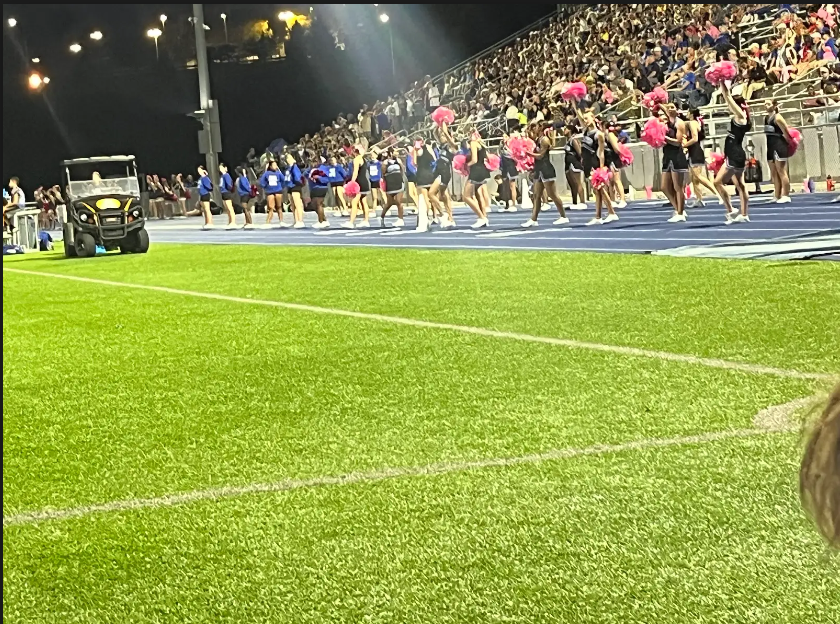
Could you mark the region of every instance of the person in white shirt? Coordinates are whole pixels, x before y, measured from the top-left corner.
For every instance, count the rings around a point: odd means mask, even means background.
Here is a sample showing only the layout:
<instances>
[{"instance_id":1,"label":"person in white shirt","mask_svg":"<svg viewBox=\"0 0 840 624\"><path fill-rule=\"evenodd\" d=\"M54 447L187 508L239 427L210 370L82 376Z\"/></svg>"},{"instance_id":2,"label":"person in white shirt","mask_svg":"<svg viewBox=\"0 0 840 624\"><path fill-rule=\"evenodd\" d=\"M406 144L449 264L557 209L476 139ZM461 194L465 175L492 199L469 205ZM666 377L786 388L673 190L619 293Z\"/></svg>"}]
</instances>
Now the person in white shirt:
<instances>
[{"instance_id":1,"label":"person in white shirt","mask_svg":"<svg viewBox=\"0 0 840 624\"><path fill-rule=\"evenodd\" d=\"M440 106L440 93L438 87L432 82L428 82L428 112L430 113Z\"/></svg>"}]
</instances>

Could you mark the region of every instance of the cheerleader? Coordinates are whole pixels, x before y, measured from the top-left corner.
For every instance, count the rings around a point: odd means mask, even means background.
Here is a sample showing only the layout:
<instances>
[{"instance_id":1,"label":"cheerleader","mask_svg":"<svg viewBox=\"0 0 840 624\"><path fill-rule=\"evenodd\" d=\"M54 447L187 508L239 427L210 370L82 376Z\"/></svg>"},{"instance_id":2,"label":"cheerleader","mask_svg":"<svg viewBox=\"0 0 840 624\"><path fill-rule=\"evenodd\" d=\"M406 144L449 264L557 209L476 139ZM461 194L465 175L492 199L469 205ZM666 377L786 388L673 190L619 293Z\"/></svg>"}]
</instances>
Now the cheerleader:
<instances>
[{"instance_id":1,"label":"cheerleader","mask_svg":"<svg viewBox=\"0 0 840 624\"><path fill-rule=\"evenodd\" d=\"M687 221L684 213L685 189L685 176L689 167L688 160L683 147L686 135L685 124L678 116L678 112L674 103L666 103L661 106L666 117L667 131L665 139L666 142L662 149L662 189L675 210L675 214L667 221L672 223Z\"/></svg>"},{"instance_id":2,"label":"cheerleader","mask_svg":"<svg viewBox=\"0 0 840 624\"><path fill-rule=\"evenodd\" d=\"M442 221L441 228L455 227L452 199L448 188L451 182L452 176L452 155L450 148L458 149L450 137L450 141L440 145L437 154L438 156L435 165L436 187L433 187L438 203L446 209L446 214Z\"/></svg>"},{"instance_id":3,"label":"cheerleader","mask_svg":"<svg viewBox=\"0 0 840 624\"><path fill-rule=\"evenodd\" d=\"M289 227L283 220L283 194L285 183L285 176L279 169L277 161L272 160L267 163L267 168L259 180L259 185L265 191L267 204L266 209L266 219L264 227L270 227L272 217L276 209L280 223L280 227Z\"/></svg>"},{"instance_id":4,"label":"cheerleader","mask_svg":"<svg viewBox=\"0 0 840 624\"><path fill-rule=\"evenodd\" d=\"M394 148L389 148L382 163L383 178L385 187L384 191L385 197L383 209L381 216L381 225L385 227L385 218L387 213L392 205L397 206L398 218L393 225L397 227L404 227L402 198L405 189L403 167L395 152Z\"/></svg>"},{"instance_id":5,"label":"cheerleader","mask_svg":"<svg viewBox=\"0 0 840 624\"><path fill-rule=\"evenodd\" d=\"M238 197L239 203L242 208L245 221L244 229L254 229L253 219L251 211L251 184L249 179L243 166L236 167L237 178L235 186L236 194Z\"/></svg>"},{"instance_id":6,"label":"cheerleader","mask_svg":"<svg viewBox=\"0 0 840 624\"><path fill-rule=\"evenodd\" d=\"M370 228L367 197L370 193L370 184L368 178L368 173L362 147L358 145L354 147L354 156L351 165L351 177L350 181L356 182L360 188L360 194L352 198L351 206L350 220L341 226L348 229L354 229L356 217L361 205L363 216L363 220L359 227L366 228Z\"/></svg>"},{"instance_id":7,"label":"cheerleader","mask_svg":"<svg viewBox=\"0 0 840 624\"><path fill-rule=\"evenodd\" d=\"M417 231L426 231L428 227L428 211L438 215L441 211L436 194L437 188L432 189L436 185L435 167L436 161L435 156L430 147L426 146L423 139L417 139L410 151L412 160L416 165L416 171L415 178L417 189L424 201L425 206L421 208L418 203L418 218ZM425 219L423 213L424 209L426 213Z\"/></svg>"},{"instance_id":8,"label":"cheerleader","mask_svg":"<svg viewBox=\"0 0 840 624\"><path fill-rule=\"evenodd\" d=\"M605 134L605 160L612 174L612 179L610 184L611 198L618 198L619 200L615 205L616 208L625 208L627 205L621 173L623 166L620 156L620 142L616 131L617 127L613 122L609 122Z\"/></svg>"},{"instance_id":9,"label":"cheerleader","mask_svg":"<svg viewBox=\"0 0 840 624\"><path fill-rule=\"evenodd\" d=\"M560 215L558 219L554 221L553 225L567 225L569 221L565 214L564 206L557 193L555 183L557 175L554 167L550 161L550 151L556 140L555 132L550 121L536 126L534 134L531 138L536 141L536 149L531 155L534 159L534 165L533 169L534 181L533 191L534 201L531 218L521 225L524 229L536 226L542 202L544 189L555 205Z\"/></svg>"},{"instance_id":10,"label":"cheerleader","mask_svg":"<svg viewBox=\"0 0 840 624\"><path fill-rule=\"evenodd\" d=\"M212 221L212 214L210 208L211 195L213 187L212 182L207 171L203 166L199 166L197 170L199 177L199 186L198 184L200 206L205 222L203 229L213 229L214 225Z\"/></svg>"},{"instance_id":11,"label":"cheerleader","mask_svg":"<svg viewBox=\"0 0 840 624\"><path fill-rule=\"evenodd\" d=\"M349 216L349 211L346 204L343 188L347 174L346 170L343 165L339 163L335 156L329 158L326 169L329 181L329 184L334 196L336 206L333 212L333 216Z\"/></svg>"},{"instance_id":12,"label":"cheerleader","mask_svg":"<svg viewBox=\"0 0 840 624\"><path fill-rule=\"evenodd\" d=\"M464 188L463 197L464 201L473 211L477 216L477 220L471 227L475 230L489 225L488 215L489 199L485 183L491 175L484 163L487 156L486 148L478 132L473 129L468 146L469 156L467 163L469 170L467 183Z\"/></svg>"},{"instance_id":13,"label":"cheerleader","mask_svg":"<svg viewBox=\"0 0 840 624\"><path fill-rule=\"evenodd\" d=\"M790 203L790 184L787 166L787 160L789 156L789 149L788 144L791 139L787 123L778 110L778 106L775 100L769 99L765 101L765 113L764 130L766 138L766 156L769 166L774 189L775 204Z\"/></svg>"},{"instance_id":14,"label":"cheerleader","mask_svg":"<svg viewBox=\"0 0 840 624\"><path fill-rule=\"evenodd\" d=\"M409 149L406 154L405 171L407 186L407 190L409 197L413 202L416 208L412 209L409 209L409 213L416 211L419 204L416 182L416 173L417 169L411 155L411 151Z\"/></svg>"},{"instance_id":15,"label":"cheerleader","mask_svg":"<svg viewBox=\"0 0 840 624\"><path fill-rule=\"evenodd\" d=\"M598 128L596 118L592 112L581 113L578 108L577 113L584 127L584 133L581 139L583 172L586 178L590 177L593 170L605 166L605 136ZM595 198L596 214L594 218L587 222L587 226L602 224L620 220L614 210L606 188L597 188L593 190ZM603 221L601 216L603 206L607 207L608 215Z\"/></svg>"},{"instance_id":16,"label":"cheerleader","mask_svg":"<svg viewBox=\"0 0 840 624\"><path fill-rule=\"evenodd\" d=\"M506 207L499 207L499 212L516 212L520 206L517 202L517 182L519 174L514 160L507 144L510 137L504 133L501 154L500 153L501 160L500 171L503 184L508 186L510 199L512 205L508 206L506 201ZM517 137L519 133L513 132L512 136Z\"/></svg>"},{"instance_id":17,"label":"cheerleader","mask_svg":"<svg viewBox=\"0 0 840 624\"><path fill-rule=\"evenodd\" d=\"M322 165L318 159L313 159L310 168L305 177L309 186L311 202L311 208L316 212L318 220L313 229L321 229L328 228L330 225L324 214L323 203L328 191L330 184L329 174L327 165Z\"/></svg>"},{"instance_id":18,"label":"cheerleader","mask_svg":"<svg viewBox=\"0 0 840 624\"><path fill-rule=\"evenodd\" d=\"M585 209L583 178L582 154L581 139L577 126L572 124L566 124L562 130L566 139L566 144L564 147L564 167L567 184L570 190L572 201L569 209Z\"/></svg>"},{"instance_id":19,"label":"cheerleader","mask_svg":"<svg viewBox=\"0 0 840 624\"><path fill-rule=\"evenodd\" d=\"M727 210L726 224L749 221L748 210L749 194L744 183L744 170L746 166L746 153L743 147L744 136L752 129L752 124L745 100L740 96L733 96L725 83L721 83L719 87L731 115L730 128L725 140L724 147L725 162L721 167L715 179L715 186ZM725 184L731 179L741 199L741 209L739 214L732 206L729 194L725 188Z\"/></svg>"},{"instance_id":20,"label":"cheerleader","mask_svg":"<svg viewBox=\"0 0 840 624\"><path fill-rule=\"evenodd\" d=\"M294 228L299 229L306 227L303 219L304 213L304 207L301 194L304 182L304 179L298 163L302 161L299 153L290 153L286 155L287 167L285 173L285 189L289 196L293 210L294 220Z\"/></svg>"},{"instance_id":21,"label":"cheerleader","mask_svg":"<svg viewBox=\"0 0 840 624\"><path fill-rule=\"evenodd\" d=\"M706 176L706 161L703 143L705 139L705 130L701 114L698 109L689 109L689 121L685 124L686 138L684 145L687 151L692 186L696 199L694 206L704 206L702 199L702 186L716 194L715 186Z\"/></svg>"},{"instance_id":22,"label":"cheerleader","mask_svg":"<svg viewBox=\"0 0 840 624\"><path fill-rule=\"evenodd\" d=\"M378 153L374 147L371 154L372 158L366 162L368 174L368 178L370 185L370 209L372 216L376 217L376 210L379 203L379 197L381 192L380 187L380 182L382 178L381 159L383 155Z\"/></svg>"},{"instance_id":23,"label":"cheerleader","mask_svg":"<svg viewBox=\"0 0 840 624\"><path fill-rule=\"evenodd\" d=\"M223 202L228 218L228 224L227 229L237 229L238 227L235 221L235 213L233 205L234 189L234 183L226 165L222 163L219 166L220 177L219 186Z\"/></svg>"}]
</instances>

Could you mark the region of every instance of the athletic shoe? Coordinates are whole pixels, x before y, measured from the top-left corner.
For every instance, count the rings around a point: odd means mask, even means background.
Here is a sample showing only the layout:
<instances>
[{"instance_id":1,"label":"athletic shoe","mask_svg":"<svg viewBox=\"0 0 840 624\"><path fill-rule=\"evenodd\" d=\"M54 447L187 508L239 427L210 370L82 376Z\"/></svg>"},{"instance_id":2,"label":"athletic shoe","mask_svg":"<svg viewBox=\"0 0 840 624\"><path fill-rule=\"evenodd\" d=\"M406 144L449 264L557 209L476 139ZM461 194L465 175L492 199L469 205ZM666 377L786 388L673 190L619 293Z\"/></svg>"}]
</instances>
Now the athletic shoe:
<instances>
[{"instance_id":1,"label":"athletic shoe","mask_svg":"<svg viewBox=\"0 0 840 624\"><path fill-rule=\"evenodd\" d=\"M355 229L355 227L356 227L354 223L347 221L349 222L346 222L342 223L341 227L345 229Z\"/></svg>"},{"instance_id":2,"label":"athletic shoe","mask_svg":"<svg viewBox=\"0 0 840 624\"><path fill-rule=\"evenodd\" d=\"M475 223L470 227L473 229L479 229L484 227L488 227L489 223L487 219L477 219Z\"/></svg>"},{"instance_id":3,"label":"athletic shoe","mask_svg":"<svg viewBox=\"0 0 840 624\"><path fill-rule=\"evenodd\" d=\"M328 221L324 221L322 222L317 222L312 226L313 228L318 230L325 229L329 227L329 223Z\"/></svg>"},{"instance_id":4,"label":"athletic shoe","mask_svg":"<svg viewBox=\"0 0 840 624\"><path fill-rule=\"evenodd\" d=\"M403 219L399 219L399 217L393 224L394 227L403 227L405 224Z\"/></svg>"},{"instance_id":5,"label":"athletic shoe","mask_svg":"<svg viewBox=\"0 0 840 624\"><path fill-rule=\"evenodd\" d=\"M553 222L553 225L565 225L570 223L570 219L567 217L561 217L559 218Z\"/></svg>"},{"instance_id":6,"label":"athletic shoe","mask_svg":"<svg viewBox=\"0 0 840 624\"><path fill-rule=\"evenodd\" d=\"M442 224L442 229L446 229L453 228L456 226L455 222L451 220L447 220L446 223Z\"/></svg>"},{"instance_id":7,"label":"athletic shoe","mask_svg":"<svg viewBox=\"0 0 840 624\"><path fill-rule=\"evenodd\" d=\"M729 213L729 215L733 218L739 215L740 213L738 210L733 208Z\"/></svg>"},{"instance_id":8,"label":"athletic shoe","mask_svg":"<svg viewBox=\"0 0 840 624\"><path fill-rule=\"evenodd\" d=\"M627 202L625 201L619 201L615 206L615 208L626 208L627 206Z\"/></svg>"},{"instance_id":9,"label":"athletic shoe","mask_svg":"<svg viewBox=\"0 0 840 624\"><path fill-rule=\"evenodd\" d=\"M361 228L370 228L371 226L368 220L364 220L356 227Z\"/></svg>"},{"instance_id":10,"label":"athletic shoe","mask_svg":"<svg viewBox=\"0 0 840 624\"><path fill-rule=\"evenodd\" d=\"M749 216L745 215L740 215L740 214L734 218L734 221L738 223L748 222L750 221Z\"/></svg>"},{"instance_id":11,"label":"athletic shoe","mask_svg":"<svg viewBox=\"0 0 840 624\"><path fill-rule=\"evenodd\" d=\"M284 222L285 221L280 221L279 226L281 228L287 228L291 227L291 225Z\"/></svg>"},{"instance_id":12,"label":"athletic shoe","mask_svg":"<svg viewBox=\"0 0 840 624\"><path fill-rule=\"evenodd\" d=\"M686 200L685 205L686 208L694 208L697 204L697 203L696 199L692 198Z\"/></svg>"},{"instance_id":13,"label":"athletic shoe","mask_svg":"<svg viewBox=\"0 0 840 624\"><path fill-rule=\"evenodd\" d=\"M428 225L422 226L418 225L415 229L414 231L420 233L428 232L429 231L429 227Z\"/></svg>"},{"instance_id":14,"label":"athletic shoe","mask_svg":"<svg viewBox=\"0 0 840 624\"><path fill-rule=\"evenodd\" d=\"M579 203L577 204L573 204L569 206L570 211L571 210L586 210L588 206L584 203Z\"/></svg>"},{"instance_id":15,"label":"athletic shoe","mask_svg":"<svg viewBox=\"0 0 840 624\"><path fill-rule=\"evenodd\" d=\"M730 225L734 223L736 223L735 222L729 213L727 213L725 223L725 225Z\"/></svg>"},{"instance_id":16,"label":"athletic shoe","mask_svg":"<svg viewBox=\"0 0 840 624\"><path fill-rule=\"evenodd\" d=\"M508 210L507 208L503 206L499 206L497 212L502 213L507 212Z\"/></svg>"},{"instance_id":17,"label":"athletic shoe","mask_svg":"<svg viewBox=\"0 0 840 624\"><path fill-rule=\"evenodd\" d=\"M255 229L256 226L252 223L248 223L250 224L245 224L242 229L249 230Z\"/></svg>"},{"instance_id":18,"label":"athletic shoe","mask_svg":"<svg viewBox=\"0 0 840 624\"><path fill-rule=\"evenodd\" d=\"M613 213L612 214L608 214L608 216L602 221L605 223L610 223L619 220L619 216L617 214Z\"/></svg>"},{"instance_id":19,"label":"athletic shoe","mask_svg":"<svg viewBox=\"0 0 840 624\"><path fill-rule=\"evenodd\" d=\"M789 203L793 200L788 196L782 196L782 197L775 201L774 203L778 204L782 204Z\"/></svg>"},{"instance_id":20,"label":"athletic shoe","mask_svg":"<svg viewBox=\"0 0 840 624\"><path fill-rule=\"evenodd\" d=\"M338 217L342 216L342 214L340 210L338 209L334 209L332 212L332 213L334 217Z\"/></svg>"},{"instance_id":21,"label":"athletic shoe","mask_svg":"<svg viewBox=\"0 0 840 624\"><path fill-rule=\"evenodd\" d=\"M532 219L528 219L527 221L521 224L522 229L523 228L530 228L537 225L537 221L536 221Z\"/></svg>"},{"instance_id":22,"label":"athletic shoe","mask_svg":"<svg viewBox=\"0 0 840 624\"><path fill-rule=\"evenodd\" d=\"M306 227L306 226L303 221L298 221L294 223L293 228L296 229L301 229Z\"/></svg>"},{"instance_id":23,"label":"athletic shoe","mask_svg":"<svg viewBox=\"0 0 840 624\"><path fill-rule=\"evenodd\" d=\"M544 211L546 211L552 208L552 206L548 204L544 204L546 205L541 206L541 212Z\"/></svg>"},{"instance_id":24,"label":"athletic shoe","mask_svg":"<svg viewBox=\"0 0 840 624\"><path fill-rule=\"evenodd\" d=\"M840 203L840 195L839 195L830 203Z\"/></svg>"},{"instance_id":25,"label":"athletic shoe","mask_svg":"<svg viewBox=\"0 0 840 624\"><path fill-rule=\"evenodd\" d=\"M701 200L698 200L694 202L693 206L691 206L692 208L697 207L705 207L705 203Z\"/></svg>"},{"instance_id":26,"label":"athletic shoe","mask_svg":"<svg viewBox=\"0 0 840 624\"><path fill-rule=\"evenodd\" d=\"M587 221L586 226L599 225L603 224L603 220L600 218L593 218L588 223Z\"/></svg>"},{"instance_id":27,"label":"athletic shoe","mask_svg":"<svg viewBox=\"0 0 840 624\"><path fill-rule=\"evenodd\" d=\"M207 224L204 224L202 228L204 230L210 230L215 229L215 225L211 223Z\"/></svg>"},{"instance_id":28,"label":"athletic shoe","mask_svg":"<svg viewBox=\"0 0 840 624\"><path fill-rule=\"evenodd\" d=\"M674 214L671 218L668 219L668 223L686 222L686 217L683 213L683 215L678 214Z\"/></svg>"},{"instance_id":29,"label":"athletic shoe","mask_svg":"<svg viewBox=\"0 0 840 624\"><path fill-rule=\"evenodd\" d=\"M514 206L512 205L505 209L506 212L517 212L518 209L522 207L520 206Z\"/></svg>"},{"instance_id":30,"label":"athletic shoe","mask_svg":"<svg viewBox=\"0 0 840 624\"><path fill-rule=\"evenodd\" d=\"M341 215L339 216L348 217L350 216L350 210L346 209L341 211Z\"/></svg>"}]
</instances>

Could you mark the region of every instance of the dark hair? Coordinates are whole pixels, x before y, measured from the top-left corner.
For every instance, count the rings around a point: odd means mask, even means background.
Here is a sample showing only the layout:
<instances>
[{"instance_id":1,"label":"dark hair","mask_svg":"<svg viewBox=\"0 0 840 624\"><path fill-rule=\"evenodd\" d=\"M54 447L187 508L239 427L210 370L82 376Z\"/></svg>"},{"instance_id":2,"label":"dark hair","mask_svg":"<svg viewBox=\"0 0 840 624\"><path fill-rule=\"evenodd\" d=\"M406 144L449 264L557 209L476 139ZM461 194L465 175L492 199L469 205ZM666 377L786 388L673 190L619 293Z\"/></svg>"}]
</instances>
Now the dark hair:
<instances>
[{"instance_id":1,"label":"dark hair","mask_svg":"<svg viewBox=\"0 0 840 624\"><path fill-rule=\"evenodd\" d=\"M19 184L19 178L16 176L14 176L10 178L10 181L14 182L16 185Z\"/></svg>"},{"instance_id":2,"label":"dark hair","mask_svg":"<svg viewBox=\"0 0 840 624\"><path fill-rule=\"evenodd\" d=\"M700 111L696 108L689 108L689 113L691 117L697 120L699 120L702 116Z\"/></svg>"},{"instance_id":3,"label":"dark hair","mask_svg":"<svg viewBox=\"0 0 840 624\"><path fill-rule=\"evenodd\" d=\"M235 172L240 176L245 174L245 170L244 166L240 166L242 165L236 167Z\"/></svg>"},{"instance_id":4,"label":"dark hair","mask_svg":"<svg viewBox=\"0 0 840 624\"><path fill-rule=\"evenodd\" d=\"M747 104L745 99L740 95L733 95L733 100L744 112L748 120L750 117L750 112Z\"/></svg>"}]
</instances>

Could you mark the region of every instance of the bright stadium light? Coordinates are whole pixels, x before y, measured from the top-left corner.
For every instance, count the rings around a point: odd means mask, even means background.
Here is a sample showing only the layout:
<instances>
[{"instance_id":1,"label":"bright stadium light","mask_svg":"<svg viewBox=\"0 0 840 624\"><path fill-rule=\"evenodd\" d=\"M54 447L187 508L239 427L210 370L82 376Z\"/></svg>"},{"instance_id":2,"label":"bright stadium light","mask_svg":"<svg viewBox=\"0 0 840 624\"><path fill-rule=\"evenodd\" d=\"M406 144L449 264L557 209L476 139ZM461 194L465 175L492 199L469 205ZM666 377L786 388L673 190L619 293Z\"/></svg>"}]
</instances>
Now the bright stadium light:
<instances>
[{"instance_id":1,"label":"bright stadium light","mask_svg":"<svg viewBox=\"0 0 840 624\"><path fill-rule=\"evenodd\" d=\"M165 14L161 14L159 18L162 25L162 28L165 29L165 24L168 18L167 17Z\"/></svg>"},{"instance_id":2,"label":"bright stadium light","mask_svg":"<svg viewBox=\"0 0 840 624\"><path fill-rule=\"evenodd\" d=\"M34 90L39 88L42 84L42 79L40 75L34 72L29 76L28 81L29 87Z\"/></svg>"},{"instance_id":3,"label":"bright stadium light","mask_svg":"<svg viewBox=\"0 0 840 624\"><path fill-rule=\"evenodd\" d=\"M35 64L40 63L40 58L36 57L31 59L31 62Z\"/></svg>"},{"instance_id":4,"label":"bright stadium light","mask_svg":"<svg viewBox=\"0 0 840 624\"><path fill-rule=\"evenodd\" d=\"M147 36L154 39L155 43L156 59L159 60L159 56L158 39L162 34L161 30L157 28L152 28L147 31Z\"/></svg>"},{"instance_id":5,"label":"bright stadium light","mask_svg":"<svg viewBox=\"0 0 840 624\"><path fill-rule=\"evenodd\" d=\"M389 19L389 16L386 14L384 13L379 15L379 18L382 23L388 23Z\"/></svg>"},{"instance_id":6,"label":"bright stadium light","mask_svg":"<svg viewBox=\"0 0 840 624\"><path fill-rule=\"evenodd\" d=\"M289 21L293 19L294 19L295 15L292 11L282 11L278 13L278 18L282 21Z\"/></svg>"},{"instance_id":7,"label":"bright stadium light","mask_svg":"<svg viewBox=\"0 0 840 624\"><path fill-rule=\"evenodd\" d=\"M90 34L90 38L93 40L99 41L103 38L103 34L98 30L91 33Z\"/></svg>"},{"instance_id":8,"label":"bright stadium light","mask_svg":"<svg viewBox=\"0 0 840 624\"><path fill-rule=\"evenodd\" d=\"M44 84L48 84L50 82L50 78L46 76L42 80Z\"/></svg>"},{"instance_id":9,"label":"bright stadium light","mask_svg":"<svg viewBox=\"0 0 840 624\"><path fill-rule=\"evenodd\" d=\"M226 18L227 17L225 13L221 13L221 17L223 21L224 26L225 38L225 42L228 43L228 34Z\"/></svg>"},{"instance_id":10,"label":"bright stadium light","mask_svg":"<svg viewBox=\"0 0 840 624\"><path fill-rule=\"evenodd\" d=\"M71 45L70 44L69 49L70 51L75 54L80 52L82 50L82 46L77 43L75 43Z\"/></svg>"},{"instance_id":11,"label":"bright stadium light","mask_svg":"<svg viewBox=\"0 0 840 624\"><path fill-rule=\"evenodd\" d=\"M9 18L7 21L9 27L14 28L17 24L17 20L14 18Z\"/></svg>"}]
</instances>

